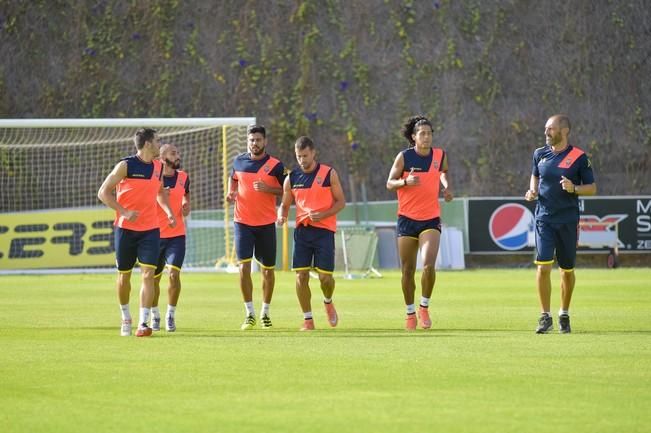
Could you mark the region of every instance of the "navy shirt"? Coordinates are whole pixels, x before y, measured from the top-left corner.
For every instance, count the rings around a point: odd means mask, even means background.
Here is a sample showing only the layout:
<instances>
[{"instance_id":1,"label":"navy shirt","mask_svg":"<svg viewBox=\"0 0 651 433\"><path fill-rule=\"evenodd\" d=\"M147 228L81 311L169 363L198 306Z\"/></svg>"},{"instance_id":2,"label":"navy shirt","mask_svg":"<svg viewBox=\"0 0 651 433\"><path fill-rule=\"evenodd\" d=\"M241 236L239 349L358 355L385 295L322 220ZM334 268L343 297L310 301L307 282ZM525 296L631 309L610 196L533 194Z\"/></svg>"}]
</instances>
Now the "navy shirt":
<instances>
[{"instance_id":1,"label":"navy shirt","mask_svg":"<svg viewBox=\"0 0 651 433\"><path fill-rule=\"evenodd\" d=\"M560 183L562 175L577 185L595 183L590 160L581 150L570 145L558 154L554 152L550 146L541 147L534 151L533 158L532 175L539 178L538 200L535 212L535 219L555 223L579 223L579 207L577 194L563 190Z\"/></svg>"}]
</instances>

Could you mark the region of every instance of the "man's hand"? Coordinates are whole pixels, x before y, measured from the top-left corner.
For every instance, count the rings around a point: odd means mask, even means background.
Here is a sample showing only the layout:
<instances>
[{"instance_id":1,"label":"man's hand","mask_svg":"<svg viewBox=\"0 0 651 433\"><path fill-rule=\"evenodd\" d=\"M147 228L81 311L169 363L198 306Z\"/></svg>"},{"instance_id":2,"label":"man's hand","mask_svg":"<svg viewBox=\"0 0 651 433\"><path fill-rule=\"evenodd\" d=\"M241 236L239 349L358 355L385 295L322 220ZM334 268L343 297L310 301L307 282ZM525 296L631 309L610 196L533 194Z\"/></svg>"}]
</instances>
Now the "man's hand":
<instances>
[{"instance_id":1,"label":"man's hand","mask_svg":"<svg viewBox=\"0 0 651 433\"><path fill-rule=\"evenodd\" d=\"M229 203L233 203L236 201L237 195L237 191L231 191L227 194L226 199Z\"/></svg>"},{"instance_id":2,"label":"man's hand","mask_svg":"<svg viewBox=\"0 0 651 433\"><path fill-rule=\"evenodd\" d=\"M450 188L446 188L445 190L444 188L443 194L445 202L450 202L454 197L453 193L448 189Z\"/></svg>"},{"instance_id":3,"label":"man's hand","mask_svg":"<svg viewBox=\"0 0 651 433\"><path fill-rule=\"evenodd\" d=\"M575 186L572 181L563 176L561 176L561 181L559 182L561 185L562 189L568 192L569 193L575 193Z\"/></svg>"},{"instance_id":4,"label":"man's hand","mask_svg":"<svg viewBox=\"0 0 651 433\"><path fill-rule=\"evenodd\" d=\"M530 189L525 193L525 200L528 201L532 201L537 199L538 195L539 194L535 191Z\"/></svg>"},{"instance_id":5,"label":"man's hand","mask_svg":"<svg viewBox=\"0 0 651 433\"><path fill-rule=\"evenodd\" d=\"M135 222L139 216L139 212L133 210L125 209L121 212L121 216L125 218L127 221L131 222Z\"/></svg>"}]
</instances>

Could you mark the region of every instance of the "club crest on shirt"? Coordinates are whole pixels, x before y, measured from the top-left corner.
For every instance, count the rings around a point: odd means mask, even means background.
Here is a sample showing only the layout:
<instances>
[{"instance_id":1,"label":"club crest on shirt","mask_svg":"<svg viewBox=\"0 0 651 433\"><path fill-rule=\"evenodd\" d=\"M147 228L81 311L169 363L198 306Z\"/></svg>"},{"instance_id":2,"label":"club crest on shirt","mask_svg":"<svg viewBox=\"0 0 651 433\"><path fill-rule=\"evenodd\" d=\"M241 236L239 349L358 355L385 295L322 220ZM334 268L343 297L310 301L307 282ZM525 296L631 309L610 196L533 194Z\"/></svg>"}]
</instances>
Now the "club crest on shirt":
<instances>
[{"instance_id":1,"label":"club crest on shirt","mask_svg":"<svg viewBox=\"0 0 651 433\"><path fill-rule=\"evenodd\" d=\"M323 180L321 176L317 176L316 179L317 184L321 185Z\"/></svg>"},{"instance_id":2,"label":"club crest on shirt","mask_svg":"<svg viewBox=\"0 0 651 433\"><path fill-rule=\"evenodd\" d=\"M433 159L432 162L432 166L434 169L438 169L439 167L439 162Z\"/></svg>"},{"instance_id":3,"label":"club crest on shirt","mask_svg":"<svg viewBox=\"0 0 651 433\"><path fill-rule=\"evenodd\" d=\"M263 167L263 171L268 174L270 170L269 166L267 165L266 165Z\"/></svg>"},{"instance_id":4,"label":"club crest on shirt","mask_svg":"<svg viewBox=\"0 0 651 433\"><path fill-rule=\"evenodd\" d=\"M561 164L562 167L568 168L572 165L573 161L573 159L569 157L565 159Z\"/></svg>"}]
</instances>

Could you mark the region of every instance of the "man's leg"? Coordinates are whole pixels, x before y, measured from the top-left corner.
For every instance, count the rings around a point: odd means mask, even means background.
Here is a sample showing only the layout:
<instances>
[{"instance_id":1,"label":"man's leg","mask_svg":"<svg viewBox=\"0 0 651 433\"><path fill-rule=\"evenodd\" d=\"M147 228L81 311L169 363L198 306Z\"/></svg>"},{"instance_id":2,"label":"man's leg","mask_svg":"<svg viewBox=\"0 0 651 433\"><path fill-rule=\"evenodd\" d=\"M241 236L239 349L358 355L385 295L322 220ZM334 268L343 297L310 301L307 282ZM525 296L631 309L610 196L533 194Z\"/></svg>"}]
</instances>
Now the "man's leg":
<instances>
[{"instance_id":1,"label":"man's leg","mask_svg":"<svg viewBox=\"0 0 651 433\"><path fill-rule=\"evenodd\" d=\"M410 330L414 330L417 324L416 313L416 309L414 304L415 292L415 274L419 244L418 238L402 236L398 238L398 249L401 265L402 276L401 283L407 313L405 329Z\"/></svg>"},{"instance_id":2,"label":"man's leg","mask_svg":"<svg viewBox=\"0 0 651 433\"><path fill-rule=\"evenodd\" d=\"M309 285L309 269L301 270L296 272L296 290L298 301L304 316L304 323L301 330L313 330L314 326L311 305L311 293Z\"/></svg>"},{"instance_id":3,"label":"man's leg","mask_svg":"<svg viewBox=\"0 0 651 433\"><path fill-rule=\"evenodd\" d=\"M418 309L418 317L421 323L421 328L426 329L431 328L432 323L430 318L428 309L436 279L435 265L439 249L441 231L434 229L424 231L420 234L419 238L421 254L423 262L423 270L421 278L421 297Z\"/></svg>"}]
</instances>

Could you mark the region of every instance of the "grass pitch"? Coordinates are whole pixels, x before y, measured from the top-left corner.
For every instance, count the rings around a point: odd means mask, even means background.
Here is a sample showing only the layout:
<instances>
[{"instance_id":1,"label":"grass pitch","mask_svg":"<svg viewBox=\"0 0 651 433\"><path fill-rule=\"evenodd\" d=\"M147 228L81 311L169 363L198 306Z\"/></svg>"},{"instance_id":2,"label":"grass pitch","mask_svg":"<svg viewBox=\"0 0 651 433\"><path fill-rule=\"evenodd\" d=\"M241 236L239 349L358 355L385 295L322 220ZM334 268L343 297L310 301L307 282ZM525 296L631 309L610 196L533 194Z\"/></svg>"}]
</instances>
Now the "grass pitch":
<instances>
[{"instance_id":1,"label":"grass pitch","mask_svg":"<svg viewBox=\"0 0 651 433\"><path fill-rule=\"evenodd\" d=\"M316 332L298 333L302 318L295 295L293 273L278 273L272 312L273 330L239 331L244 314L236 275L185 273L177 317L177 333L162 331L147 339L119 337L119 314L112 275L0 276L0 432L375 432L650 432L651 422L651 269L578 270L572 313L572 335L550 335L534 335L538 313L534 269L439 272L430 310L435 324L431 330L406 333L399 273L386 273L382 280L338 280L334 298L341 319L338 328L328 328L316 280L311 281ZM134 274L131 313L137 319L138 277ZM254 298L257 313L260 307L260 283L256 274ZM555 273L552 307L558 310L559 287Z\"/></svg>"}]
</instances>

